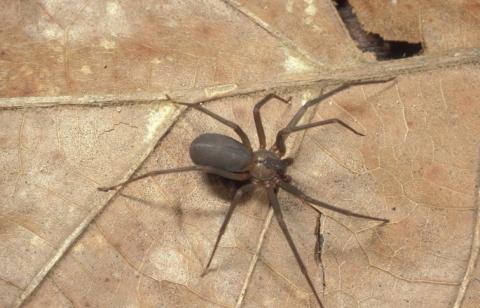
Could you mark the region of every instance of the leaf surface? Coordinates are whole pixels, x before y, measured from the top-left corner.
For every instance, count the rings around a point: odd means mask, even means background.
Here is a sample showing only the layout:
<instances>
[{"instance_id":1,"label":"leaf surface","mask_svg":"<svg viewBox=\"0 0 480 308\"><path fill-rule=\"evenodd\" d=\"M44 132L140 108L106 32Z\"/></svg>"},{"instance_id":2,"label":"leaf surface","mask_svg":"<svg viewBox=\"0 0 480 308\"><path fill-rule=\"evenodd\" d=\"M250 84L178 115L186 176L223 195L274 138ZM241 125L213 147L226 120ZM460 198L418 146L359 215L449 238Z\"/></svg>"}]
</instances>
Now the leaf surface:
<instances>
[{"instance_id":1,"label":"leaf surface","mask_svg":"<svg viewBox=\"0 0 480 308\"><path fill-rule=\"evenodd\" d=\"M188 150L190 142L201 133L214 132L238 138L232 130L204 114L169 103L164 94L189 101L212 99L204 106L243 127L256 148L258 143L252 114L253 105L271 91L293 99L290 106L272 101L261 110L269 144L302 104L343 81L397 77L394 81L352 87L322 102L305 116L304 122L338 118L367 136L360 137L335 124L293 134L288 140L288 155L296 160L289 170L293 183L314 198L360 213L392 220L385 225L324 210L320 220L324 240L320 264L315 261L317 213L296 198L282 191L278 195L291 234L326 307L477 307L480 303L478 184L480 117L478 21L475 4L423 3L376 1L370 6L351 0L361 24L389 40L422 41L425 48L423 56L377 63L373 55L359 51L330 1L204 1L35 1L8 2L1 14L0 77L0 199L0 306L53 307L187 307L232 307L241 302L244 307L311 307L317 304L274 218L264 227L269 215L267 198L261 189L245 199L235 213L218 249L210 273L200 276L237 184L199 173L171 174L135 182L118 192L102 193L96 189L152 170L191 165ZM257 249L262 231L266 234L261 249ZM252 257L259 257L252 271Z\"/></svg>"}]
</instances>

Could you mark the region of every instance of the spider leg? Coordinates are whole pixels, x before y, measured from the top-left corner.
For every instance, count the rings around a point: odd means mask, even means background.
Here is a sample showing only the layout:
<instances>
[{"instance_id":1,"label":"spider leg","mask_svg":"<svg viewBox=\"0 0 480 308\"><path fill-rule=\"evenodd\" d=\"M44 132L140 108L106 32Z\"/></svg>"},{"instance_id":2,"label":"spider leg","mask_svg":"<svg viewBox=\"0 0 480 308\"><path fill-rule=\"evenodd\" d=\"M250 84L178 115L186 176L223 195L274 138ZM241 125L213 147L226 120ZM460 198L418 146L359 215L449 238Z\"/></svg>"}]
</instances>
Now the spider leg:
<instances>
[{"instance_id":1,"label":"spider leg","mask_svg":"<svg viewBox=\"0 0 480 308\"><path fill-rule=\"evenodd\" d=\"M280 130L277 136L276 141L274 147L276 147L282 156L285 154L286 150L284 136L281 136L280 131L286 130L294 128L309 108L334 95L350 87L355 85L370 84L387 82L392 80L396 78L391 78L384 80L378 80L368 81L352 82L346 83L337 87L332 90L313 99L305 103L296 113L284 129Z\"/></svg>"},{"instance_id":2,"label":"spider leg","mask_svg":"<svg viewBox=\"0 0 480 308\"><path fill-rule=\"evenodd\" d=\"M273 189L268 189L268 196L271 206L273 207L274 213L276 217L282 231L291 249L300 268L302 273L306 279L320 307L324 307L316 290L310 278L306 268L296 247L292 238L289 232L286 224L283 217L277 197Z\"/></svg>"},{"instance_id":3,"label":"spider leg","mask_svg":"<svg viewBox=\"0 0 480 308\"><path fill-rule=\"evenodd\" d=\"M324 120L311 123L294 127L290 128L285 128L279 131L277 135L277 142L285 144L284 143L287 136L292 133L295 132L319 126L331 124L338 124L346 128L356 134L360 136L365 136L365 135L357 131L353 128L344 122L338 119L334 118L332 119Z\"/></svg>"},{"instance_id":4,"label":"spider leg","mask_svg":"<svg viewBox=\"0 0 480 308\"><path fill-rule=\"evenodd\" d=\"M225 125L231 128L235 131L242 141L243 144L251 151L252 151L251 143L248 137L241 127L237 124L224 118L217 114L205 108L200 104L199 103L193 104L186 103L182 102L178 102L174 100L167 95L165 96L173 103L188 106L186 107L191 107L210 116L211 117Z\"/></svg>"},{"instance_id":5,"label":"spider leg","mask_svg":"<svg viewBox=\"0 0 480 308\"><path fill-rule=\"evenodd\" d=\"M234 211L240 200L243 195L248 192L254 189L255 184L246 184L238 189L235 193L225 217L223 222L217 235L216 241L214 246L210 254L208 261L202 274L203 277L206 274L213 259L215 253L218 247L220 241L225 231Z\"/></svg>"},{"instance_id":6,"label":"spider leg","mask_svg":"<svg viewBox=\"0 0 480 308\"><path fill-rule=\"evenodd\" d=\"M309 196L304 193L299 189L291 184L282 181L278 183L281 188L295 196L307 202L307 204L311 207L316 211L321 214L321 212L314 206L312 204L349 216L378 221L381 221L388 224L389 220L388 219L375 217L367 215L360 214L344 209L334 206L313 198Z\"/></svg>"},{"instance_id":7,"label":"spider leg","mask_svg":"<svg viewBox=\"0 0 480 308\"><path fill-rule=\"evenodd\" d=\"M266 145L266 138L265 133L262 122L260 112L260 108L264 105L269 101L275 98L276 99L284 103L289 104L290 101L292 97L285 99L273 93L271 93L264 97L263 99L256 103L253 110L254 120L256 128L259 141L259 148L261 149L265 149Z\"/></svg>"},{"instance_id":8,"label":"spider leg","mask_svg":"<svg viewBox=\"0 0 480 308\"><path fill-rule=\"evenodd\" d=\"M311 107L319 103L329 97L334 95L339 92L348 88L352 85L350 84L344 84L326 93L321 95L318 97L307 102L298 110L290 121L284 129L280 130L277 134L276 141L274 147L276 147L280 153L281 156L285 155L286 149L284 137L281 133L282 131L293 128L301 119L307 110Z\"/></svg>"},{"instance_id":9,"label":"spider leg","mask_svg":"<svg viewBox=\"0 0 480 308\"><path fill-rule=\"evenodd\" d=\"M248 179L249 175L248 173L236 173L230 172L220 169L208 166L202 166L194 165L190 166L168 169L152 171L138 176L112 186L106 187L98 187L97 189L101 191L107 191L115 189L124 186L128 184L145 178L164 174L185 172L192 171L202 171L208 173L215 174L232 180L236 180L240 181Z\"/></svg>"},{"instance_id":10,"label":"spider leg","mask_svg":"<svg viewBox=\"0 0 480 308\"><path fill-rule=\"evenodd\" d=\"M293 158L286 158L281 160L283 161L281 162L284 162L286 167L287 167L293 164L294 160Z\"/></svg>"}]
</instances>

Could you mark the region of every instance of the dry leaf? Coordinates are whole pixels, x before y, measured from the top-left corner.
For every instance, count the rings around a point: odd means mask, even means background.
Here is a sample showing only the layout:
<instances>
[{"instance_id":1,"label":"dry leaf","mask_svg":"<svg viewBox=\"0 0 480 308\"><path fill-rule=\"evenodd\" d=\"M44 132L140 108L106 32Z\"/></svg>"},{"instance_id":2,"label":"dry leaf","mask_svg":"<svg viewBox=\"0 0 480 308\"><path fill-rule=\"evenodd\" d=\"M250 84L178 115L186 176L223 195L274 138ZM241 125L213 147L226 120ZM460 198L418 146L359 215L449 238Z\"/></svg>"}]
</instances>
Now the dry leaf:
<instances>
[{"instance_id":1,"label":"dry leaf","mask_svg":"<svg viewBox=\"0 0 480 308\"><path fill-rule=\"evenodd\" d=\"M358 80L399 76L395 81L353 87L320 103L304 120L339 118L365 134L365 138L333 125L294 134L289 140L289 154L296 159L289 172L297 186L316 198L356 212L391 219L386 225L325 211L321 221L324 240L321 265L314 260L316 213L297 199L281 191L279 197L287 224L326 307L478 307L480 303L480 229L478 211L480 108L478 84L480 59L478 6L468 0L460 4L377 1L369 5L351 0L362 25L388 39L423 42L425 49L421 57L379 63L357 49L330 1L90 1L66 3L62 1L7 1L1 14L0 76L0 194L2 201L0 220L0 307L57 307L233 307L241 301L244 307L297 307L317 305L274 218L266 230L260 253L256 255L259 238L269 213L265 194L257 192L236 211L214 260L212 272L200 277L231 197L238 185L199 173L172 174L133 183L120 192L103 193L95 189L151 170L190 165L189 144L200 133L215 132L235 137L231 130L200 112L182 109L163 100L166 92L187 100L214 99L205 106L244 127L255 146L257 142L252 115L253 105L274 87L281 95L294 97L291 107L273 101L261 109L270 145L276 132L285 125L300 105L340 80ZM259 257L253 272L249 270L253 256Z\"/></svg>"}]
</instances>

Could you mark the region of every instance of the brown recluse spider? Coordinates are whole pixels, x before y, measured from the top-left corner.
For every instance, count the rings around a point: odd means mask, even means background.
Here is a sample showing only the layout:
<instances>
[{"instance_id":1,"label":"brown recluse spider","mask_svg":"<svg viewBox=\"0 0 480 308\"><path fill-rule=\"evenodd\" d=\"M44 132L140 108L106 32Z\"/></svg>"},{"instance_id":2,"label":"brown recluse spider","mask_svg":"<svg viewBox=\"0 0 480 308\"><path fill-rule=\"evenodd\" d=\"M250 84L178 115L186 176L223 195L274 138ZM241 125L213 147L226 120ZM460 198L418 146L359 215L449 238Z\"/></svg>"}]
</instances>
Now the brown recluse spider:
<instances>
[{"instance_id":1,"label":"brown recluse spider","mask_svg":"<svg viewBox=\"0 0 480 308\"><path fill-rule=\"evenodd\" d=\"M277 133L276 140L273 146L267 151L266 146L266 140L260 113L261 107L269 101L275 99L288 104L291 98L285 99L275 94L268 94L254 106L253 115L259 141L259 147L258 151L253 151L248 137L240 126L203 107L201 103L191 104L175 102L167 96L172 102L191 107L208 115L231 128L237 133L242 142L221 134L210 133L202 134L192 141L190 148L190 157L195 165L162 170L152 171L113 186L97 188L102 191L106 191L114 189L144 178L163 174L193 171L200 171L217 175L229 179L239 181L250 181L236 191L219 231L214 245L203 273L207 272L222 237L236 207L244 194L252 191L258 187L264 188L267 192L270 205L273 209L274 214L303 274L319 305L323 308L323 305L285 223L277 197L278 189L282 189L304 201L316 211L320 212L311 204L350 216L378 221L385 223L390 220L357 213L328 204L309 196L290 183L290 177L285 173L288 166L294 162L292 158L282 158L286 153L285 139L289 134L315 127L330 124L338 124L360 136L365 136L342 121L334 118L297 126L297 124L308 109L331 96L354 85L384 82L392 79L379 81L353 82L341 85L326 93L305 103L295 114L288 124Z\"/></svg>"}]
</instances>

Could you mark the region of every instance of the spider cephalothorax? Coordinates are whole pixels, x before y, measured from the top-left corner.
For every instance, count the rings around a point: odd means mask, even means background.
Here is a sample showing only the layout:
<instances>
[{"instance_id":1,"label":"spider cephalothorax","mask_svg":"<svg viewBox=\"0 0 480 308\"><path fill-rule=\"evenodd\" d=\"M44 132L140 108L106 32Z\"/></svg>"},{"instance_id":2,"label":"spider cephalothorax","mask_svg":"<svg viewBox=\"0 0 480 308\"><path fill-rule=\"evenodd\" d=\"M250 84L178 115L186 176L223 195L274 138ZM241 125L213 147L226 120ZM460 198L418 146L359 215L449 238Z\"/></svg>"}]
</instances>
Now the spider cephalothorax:
<instances>
[{"instance_id":1,"label":"spider cephalothorax","mask_svg":"<svg viewBox=\"0 0 480 308\"><path fill-rule=\"evenodd\" d=\"M254 153L254 158L253 163L250 170L249 169L250 174L255 180L262 181L267 185L271 182L273 182L280 179L280 178L285 172L288 165L277 155L274 152L266 150L259 150Z\"/></svg>"},{"instance_id":2,"label":"spider cephalothorax","mask_svg":"<svg viewBox=\"0 0 480 308\"><path fill-rule=\"evenodd\" d=\"M310 278L284 221L283 216L277 197L278 190L282 189L294 195L303 200L315 210L318 211L317 206L351 216L385 222L389 221L386 219L360 214L328 204L308 196L299 189L290 183L290 178L286 173L286 168L294 162L292 158L283 158L286 152L285 139L291 133L322 125L333 124L338 124L358 135L364 136L340 120L334 118L302 125L297 125L307 109L325 99L355 84L379 82L360 82L341 85L333 90L305 103L295 114L288 124L277 133L276 140L269 150L266 149L266 140L259 109L266 103L274 98L284 103L289 103L290 99L284 99L274 94L269 94L255 105L253 112L259 143L259 150L253 151L248 137L238 125L216 114L205 108L200 104L189 104L175 102L167 96L174 103L186 105L204 113L233 129L240 136L241 142L224 135L212 133L202 134L193 140L190 146L190 156L195 165L154 171L132 178L122 183L109 187L102 187L98 190L106 191L120 187L143 178L157 175L190 171L201 171L221 176L232 180L248 182L236 191L221 227L205 268L204 274L210 266L221 238L236 207L244 194L260 187L266 190L270 204L281 228L302 272L306 279L319 305L323 307L321 300Z\"/></svg>"}]
</instances>

